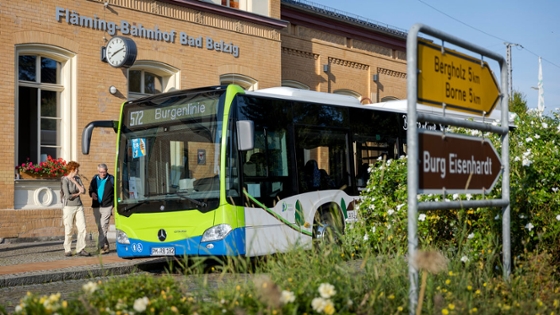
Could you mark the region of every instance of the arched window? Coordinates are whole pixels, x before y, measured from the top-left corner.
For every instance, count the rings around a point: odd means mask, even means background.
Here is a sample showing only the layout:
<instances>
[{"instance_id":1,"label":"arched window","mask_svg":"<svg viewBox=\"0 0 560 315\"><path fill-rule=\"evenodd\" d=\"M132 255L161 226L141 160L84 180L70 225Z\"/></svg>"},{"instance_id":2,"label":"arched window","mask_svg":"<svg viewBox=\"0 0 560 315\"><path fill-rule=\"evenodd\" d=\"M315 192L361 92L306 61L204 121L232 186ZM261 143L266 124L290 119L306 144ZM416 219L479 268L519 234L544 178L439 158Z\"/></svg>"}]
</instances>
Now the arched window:
<instances>
[{"instance_id":1,"label":"arched window","mask_svg":"<svg viewBox=\"0 0 560 315\"><path fill-rule=\"evenodd\" d=\"M179 88L179 70L174 67L162 63L149 61L138 61L128 70L128 99L131 100L139 98L144 96L153 95L173 90Z\"/></svg>"},{"instance_id":2,"label":"arched window","mask_svg":"<svg viewBox=\"0 0 560 315\"><path fill-rule=\"evenodd\" d=\"M305 90L310 90L310 87L304 84L297 81L291 80L282 80L282 86L286 87L290 87Z\"/></svg>"},{"instance_id":3,"label":"arched window","mask_svg":"<svg viewBox=\"0 0 560 315\"><path fill-rule=\"evenodd\" d=\"M347 89L340 89L334 91L333 94L338 94L350 96L354 97L359 100L361 100L361 95L358 93L354 91Z\"/></svg>"},{"instance_id":4,"label":"arched window","mask_svg":"<svg viewBox=\"0 0 560 315\"><path fill-rule=\"evenodd\" d=\"M249 91L253 91L258 89L258 81L250 77L244 75L233 73L229 73L231 74L224 74L220 76L220 84L223 85L232 84L236 84Z\"/></svg>"},{"instance_id":5,"label":"arched window","mask_svg":"<svg viewBox=\"0 0 560 315\"><path fill-rule=\"evenodd\" d=\"M393 96L385 96L387 97L383 97L381 100L381 102L391 101L394 100L398 100L398 98Z\"/></svg>"},{"instance_id":6,"label":"arched window","mask_svg":"<svg viewBox=\"0 0 560 315\"><path fill-rule=\"evenodd\" d=\"M15 158L18 165L28 160L35 163L46 160L49 155L56 158L72 159L76 154L72 144L78 143L78 133L76 129L76 112L75 91L76 87L71 83L75 81L72 75L76 66L75 55L69 51L51 46L33 44L35 45L20 45L16 46L17 64L16 121L16 151Z\"/></svg>"}]
</instances>

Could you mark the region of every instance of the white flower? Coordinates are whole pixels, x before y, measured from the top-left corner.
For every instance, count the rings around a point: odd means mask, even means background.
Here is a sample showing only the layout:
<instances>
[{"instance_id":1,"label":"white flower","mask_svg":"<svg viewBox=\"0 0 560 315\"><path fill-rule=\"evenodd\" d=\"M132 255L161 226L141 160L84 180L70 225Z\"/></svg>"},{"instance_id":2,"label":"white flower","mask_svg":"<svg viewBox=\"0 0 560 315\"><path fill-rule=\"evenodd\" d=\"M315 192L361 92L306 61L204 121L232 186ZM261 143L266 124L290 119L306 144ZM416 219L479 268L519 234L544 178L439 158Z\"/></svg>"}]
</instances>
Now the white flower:
<instances>
[{"instance_id":1,"label":"white flower","mask_svg":"<svg viewBox=\"0 0 560 315\"><path fill-rule=\"evenodd\" d=\"M534 228L534 224L533 226L532 223L529 223L524 227L530 231Z\"/></svg>"},{"instance_id":2,"label":"white flower","mask_svg":"<svg viewBox=\"0 0 560 315\"><path fill-rule=\"evenodd\" d=\"M397 210L398 211L406 204L400 204L396 206Z\"/></svg>"},{"instance_id":3,"label":"white flower","mask_svg":"<svg viewBox=\"0 0 560 315\"><path fill-rule=\"evenodd\" d=\"M394 212L394 210L392 209L390 209L387 211L388 215L392 215Z\"/></svg>"},{"instance_id":4,"label":"white flower","mask_svg":"<svg viewBox=\"0 0 560 315\"><path fill-rule=\"evenodd\" d=\"M336 293L334 286L328 283L322 283L319 287L318 291L323 298L327 299L335 295Z\"/></svg>"},{"instance_id":5,"label":"white flower","mask_svg":"<svg viewBox=\"0 0 560 315\"><path fill-rule=\"evenodd\" d=\"M446 202L450 202L451 200L447 198L445 198L444 201Z\"/></svg>"},{"instance_id":6,"label":"white flower","mask_svg":"<svg viewBox=\"0 0 560 315\"><path fill-rule=\"evenodd\" d=\"M418 218L419 221L425 221L426 217L426 215L424 214L420 214Z\"/></svg>"},{"instance_id":7,"label":"white flower","mask_svg":"<svg viewBox=\"0 0 560 315\"><path fill-rule=\"evenodd\" d=\"M559 222L560 221L560 214L556 216L556 218Z\"/></svg>"},{"instance_id":8,"label":"white flower","mask_svg":"<svg viewBox=\"0 0 560 315\"><path fill-rule=\"evenodd\" d=\"M498 120L494 120L492 123L493 126L497 126L499 122Z\"/></svg>"},{"instance_id":9,"label":"white flower","mask_svg":"<svg viewBox=\"0 0 560 315\"><path fill-rule=\"evenodd\" d=\"M387 227L388 230L391 229L392 225L390 224L388 224Z\"/></svg>"},{"instance_id":10,"label":"white flower","mask_svg":"<svg viewBox=\"0 0 560 315\"><path fill-rule=\"evenodd\" d=\"M20 305L17 305L15 308L15 312L18 313L20 313L23 309L24 308Z\"/></svg>"},{"instance_id":11,"label":"white flower","mask_svg":"<svg viewBox=\"0 0 560 315\"><path fill-rule=\"evenodd\" d=\"M369 239L369 235L366 233L363 238L363 241L367 241Z\"/></svg>"},{"instance_id":12,"label":"white flower","mask_svg":"<svg viewBox=\"0 0 560 315\"><path fill-rule=\"evenodd\" d=\"M534 136L536 139L540 139L540 134L539 136L538 134Z\"/></svg>"},{"instance_id":13,"label":"white flower","mask_svg":"<svg viewBox=\"0 0 560 315\"><path fill-rule=\"evenodd\" d=\"M500 215L498 213L494 219L495 220L499 220L500 219Z\"/></svg>"},{"instance_id":14,"label":"white flower","mask_svg":"<svg viewBox=\"0 0 560 315\"><path fill-rule=\"evenodd\" d=\"M514 161L519 161L522 159L518 156L517 155L514 159Z\"/></svg>"},{"instance_id":15,"label":"white flower","mask_svg":"<svg viewBox=\"0 0 560 315\"><path fill-rule=\"evenodd\" d=\"M142 312L146 310L148 303L149 305L149 299L146 297L142 297L144 298L140 298L136 299L133 306L134 310L138 312Z\"/></svg>"},{"instance_id":16,"label":"white flower","mask_svg":"<svg viewBox=\"0 0 560 315\"><path fill-rule=\"evenodd\" d=\"M474 238L475 234L474 236L474 233L470 233L467 238L470 239Z\"/></svg>"},{"instance_id":17,"label":"white flower","mask_svg":"<svg viewBox=\"0 0 560 315\"><path fill-rule=\"evenodd\" d=\"M554 187L552 188L553 192L557 193L556 192L558 191L558 187Z\"/></svg>"},{"instance_id":18,"label":"white flower","mask_svg":"<svg viewBox=\"0 0 560 315\"><path fill-rule=\"evenodd\" d=\"M546 129L547 127L548 129L548 124L545 122L542 123L542 128Z\"/></svg>"},{"instance_id":19,"label":"white flower","mask_svg":"<svg viewBox=\"0 0 560 315\"><path fill-rule=\"evenodd\" d=\"M457 193L455 194L453 194L453 200L456 200L460 198L459 194Z\"/></svg>"},{"instance_id":20,"label":"white flower","mask_svg":"<svg viewBox=\"0 0 560 315\"><path fill-rule=\"evenodd\" d=\"M376 229L376 228L374 225L371 230L372 230L372 233L375 233Z\"/></svg>"},{"instance_id":21,"label":"white flower","mask_svg":"<svg viewBox=\"0 0 560 315\"><path fill-rule=\"evenodd\" d=\"M284 304L287 304L295 301L295 294L292 292L285 290L283 290L281 294L280 302Z\"/></svg>"},{"instance_id":22,"label":"white flower","mask_svg":"<svg viewBox=\"0 0 560 315\"><path fill-rule=\"evenodd\" d=\"M524 158L522 162L522 166L530 166L532 163L532 161L526 158Z\"/></svg>"},{"instance_id":23,"label":"white flower","mask_svg":"<svg viewBox=\"0 0 560 315\"><path fill-rule=\"evenodd\" d=\"M314 311L318 312L316 313L321 313L324 309L326 305L326 301L323 298L319 297L313 299L311 304Z\"/></svg>"},{"instance_id":24,"label":"white flower","mask_svg":"<svg viewBox=\"0 0 560 315\"><path fill-rule=\"evenodd\" d=\"M91 294L95 292L97 288L97 283L90 281L89 282L83 285L82 288L85 292Z\"/></svg>"},{"instance_id":25,"label":"white flower","mask_svg":"<svg viewBox=\"0 0 560 315\"><path fill-rule=\"evenodd\" d=\"M382 160L382 156L379 156L377 160L380 161Z\"/></svg>"},{"instance_id":26,"label":"white flower","mask_svg":"<svg viewBox=\"0 0 560 315\"><path fill-rule=\"evenodd\" d=\"M461 261L465 263L469 261L467 260L469 260L467 256L462 256L461 259Z\"/></svg>"},{"instance_id":27,"label":"white flower","mask_svg":"<svg viewBox=\"0 0 560 315\"><path fill-rule=\"evenodd\" d=\"M527 142L531 142L534 140L530 137L528 137L528 139L527 137L525 141Z\"/></svg>"},{"instance_id":28,"label":"white flower","mask_svg":"<svg viewBox=\"0 0 560 315\"><path fill-rule=\"evenodd\" d=\"M471 200L472 198L472 194L468 193L470 194L466 194L466 196L467 200Z\"/></svg>"},{"instance_id":29,"label":"white flower","mask_svg":"<svg viewBox=\"0 0 560 315\"><path fill-rule=\"evenodd\" d=\"M524 214L520 214L519 217L521 219L525 219L526 217Z\"/></svg>"}]
</instances>

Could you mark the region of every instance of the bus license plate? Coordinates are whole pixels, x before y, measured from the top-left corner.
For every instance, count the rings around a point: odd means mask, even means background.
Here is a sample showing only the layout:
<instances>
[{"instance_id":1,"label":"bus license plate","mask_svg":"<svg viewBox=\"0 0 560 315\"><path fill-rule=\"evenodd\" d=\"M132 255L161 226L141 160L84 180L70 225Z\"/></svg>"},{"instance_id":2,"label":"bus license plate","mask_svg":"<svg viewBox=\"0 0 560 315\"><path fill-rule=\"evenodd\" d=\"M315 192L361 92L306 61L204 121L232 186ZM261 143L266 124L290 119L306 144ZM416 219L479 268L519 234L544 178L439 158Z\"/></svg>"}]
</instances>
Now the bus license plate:
<instances>
[{"instance_id":1,"label":"bus license plate","mask_svg":"<svg viewBox=\"0 0 560 315\"><path fill-rule=\"evenodd\" d=\"M156 247L151 249L151 255L154 256L170 256L175 255L175 248L173 247Z\"/></svg>"}]
</instances>

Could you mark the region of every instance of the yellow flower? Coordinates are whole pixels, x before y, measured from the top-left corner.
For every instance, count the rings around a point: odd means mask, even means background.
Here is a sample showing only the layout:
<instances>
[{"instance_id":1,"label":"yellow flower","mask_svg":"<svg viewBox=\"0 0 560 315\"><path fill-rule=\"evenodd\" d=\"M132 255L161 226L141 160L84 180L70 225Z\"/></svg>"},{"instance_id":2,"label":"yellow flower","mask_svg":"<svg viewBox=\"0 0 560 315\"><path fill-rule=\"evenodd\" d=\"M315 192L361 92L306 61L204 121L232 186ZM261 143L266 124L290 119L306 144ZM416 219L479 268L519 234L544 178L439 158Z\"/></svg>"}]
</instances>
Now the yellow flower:
<instances>
[{"instance_id":1,"label":"yellow flower","mask_svg":"<svg viewBox=\"0 0 560 315\"><path fill-rule=\"evenodd\" d=\"M171 309L172 312L177 313L178 313L178 309L174 306L172 306Z\"/></svg>"},{"instance_id":2,"label":"yellow flower","mask_svg":"<svg viewBox=\"0 0 560 315\"><path fill-rule=\"evenodd\" d=\"M451 281L449 280L451 279L447 279L445 282L446 285L449 285Z\"/></svg>"},{"instance_id":3,"label":"yellow flower","mask_svg":"<svg viewBox=\"0 0 560 315\"><path fill-rule=\"evenodd\" d=\"M326 300L326 302L325 306L323 310L325 314L330 315L334 314L335 310L333 302L329 299L330 300Z\"/></svg>"},{"instance_id":4,"label":"yellow flower","mask_svg":"<svg viewBox=\"0 0 560 315\"><path fill-rule=\"evenodd\" d=\"M396 297L392 294L387 297L392 300Z\"/></svg>"},{"instance_id":5,"label":"yellow flower","mask_svg":"<svg viewBox=\"0 0 560 315\"><path fill-rule=\"evenodd\" d=\"M448 307L450 310L454 310L455 309L455 305L451 303L451 304L448 305Z\"/></svg>"},{"instance_id":6,"label":"yellow flower","mask_svg":"<svg viewBox=\"0 0 560 315\"><path fill-rule=\"evenodd\" d=\"M448 275L451 276L453 276L454 275L452 271L449 271Z\"/></svg>"},{"instance_id":7,"label":"yellow flower","mask_svg":"<svg viewBox=\"0 0 560 315\"><path fill-rule=\"evenodd\" d=\"M476 295L480 295L481 293L481 291L477 289L475 292Z\"/></svg>"},{"instance_id":8,"label":"yellow flower","mask_svg":"<svg viewBox=\"0 0 560 315\"><path fill-rule=\"evenodd\" d=\"M478 311L476 307L473 308L468 312L472 314L473 313L477 313L477 311Z\"/></svg>"},{"instance_id":9,"label":"yellow flower","mask_svg":"<svg viewBox=\"0 0 560 315\"><path fill-rule=\"evenodd\" d=\"M238 291L240 290L240 286L238 284L236 287L237 292Z\"/></svg>"},{"instance_id":10,"label":"yellow flower","mask_svg":"<svg viewBox=\"0 0 560 315\"><path fill-rule=\"evenodd\" d=\"M472 286L470 285L468 285L467 288L468 291L471 291L472 290Z\"/></svg>"},{"instance_id":11,"label":"yellow flower","mask_svg":"<svg viewBox=\"0 0 560 315\"><path fill-rule=\"evenodd\" d=\"M449 313L450 312L446 309L444 309L440 312L444 315L448 315Z\"/></svg>"}]
</instances>

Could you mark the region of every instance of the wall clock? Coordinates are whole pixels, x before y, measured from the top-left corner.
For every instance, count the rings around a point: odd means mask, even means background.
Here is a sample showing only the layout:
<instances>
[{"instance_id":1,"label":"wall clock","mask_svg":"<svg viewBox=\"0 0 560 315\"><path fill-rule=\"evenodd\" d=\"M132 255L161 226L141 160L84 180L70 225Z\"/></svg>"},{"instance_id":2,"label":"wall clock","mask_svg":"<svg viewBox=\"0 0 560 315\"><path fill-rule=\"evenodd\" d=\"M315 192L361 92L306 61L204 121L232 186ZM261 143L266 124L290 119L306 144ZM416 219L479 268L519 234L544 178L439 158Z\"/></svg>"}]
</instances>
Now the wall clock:
<instances>
[{"instance_id":1,"label":"wall clock","mask_svg":"<svg viewBox=\"0 0 560 315\"><path fill-rule=\"evenodd\" d=\"M110 39L105 49L105 58L108 63L113 67L118 68L123 67L127 68L133 65L136 59L137 54L137 50L135 42L131 38L117 36Z\"/></svg>"}]
</instances>

